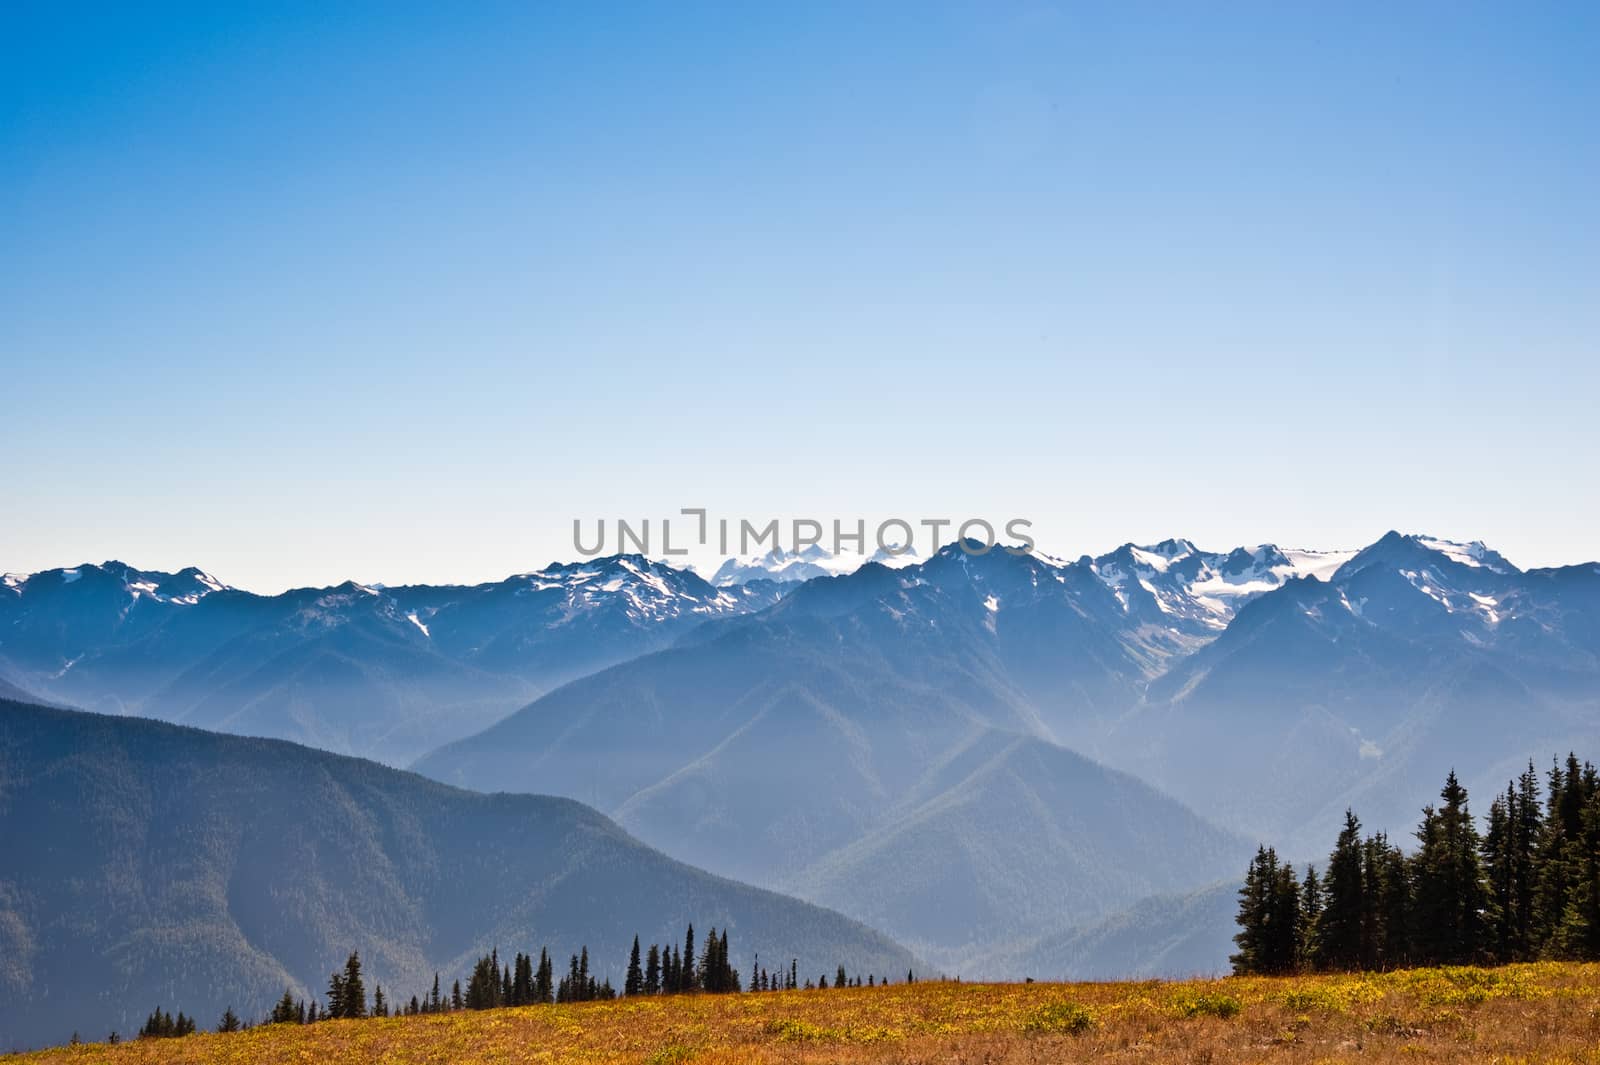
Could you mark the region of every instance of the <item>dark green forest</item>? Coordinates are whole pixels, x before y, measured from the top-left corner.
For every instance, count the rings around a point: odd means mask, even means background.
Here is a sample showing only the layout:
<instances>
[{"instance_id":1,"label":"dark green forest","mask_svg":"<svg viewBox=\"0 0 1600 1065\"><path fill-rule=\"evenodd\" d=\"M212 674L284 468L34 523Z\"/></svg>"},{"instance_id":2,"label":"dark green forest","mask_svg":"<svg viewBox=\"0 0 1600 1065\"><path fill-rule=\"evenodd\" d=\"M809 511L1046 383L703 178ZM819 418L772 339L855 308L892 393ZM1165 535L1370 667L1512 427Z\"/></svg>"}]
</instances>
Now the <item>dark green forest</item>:
<instances>
[{"instance_id":1,"label":"dark green forest","mask_svg":"<svg viewBox=\"0 0 1600 1065\"><path fill-rule=\"evenodd\" d=\"M1571 755L1552 764L1543 787L1533 764L1493 799L1481 832L1469 808L1467 791L1451 771L1436 804L1425 806L1415 834L1417 846L1409 854L1382 833L1363 834L1359 818L1350 810L1321 874L1308 865L1301 876L1270 847L1261 847L1250 865L1239 898L1237 952L1230 958L1236 973L1284 974L1312 971L1376 970L1439 964L1496 964L1538 959L1600 960L1600 778L1594 766Z\"/></svg>"}]
</instances>

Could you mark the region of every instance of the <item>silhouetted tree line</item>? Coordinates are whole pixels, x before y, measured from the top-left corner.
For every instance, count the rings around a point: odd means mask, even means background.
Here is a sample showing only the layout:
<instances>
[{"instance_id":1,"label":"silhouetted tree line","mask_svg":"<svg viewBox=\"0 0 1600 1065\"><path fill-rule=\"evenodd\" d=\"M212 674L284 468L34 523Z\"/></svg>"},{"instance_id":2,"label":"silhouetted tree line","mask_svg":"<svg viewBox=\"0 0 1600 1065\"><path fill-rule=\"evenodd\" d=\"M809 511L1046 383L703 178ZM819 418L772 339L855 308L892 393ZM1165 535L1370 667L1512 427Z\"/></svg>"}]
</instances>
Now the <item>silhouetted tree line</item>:
<instances>
[{"instance_id":1,"label":"silhouetted tree line","mask_svg":"<svg viewBox=\"0 0 1600 1065\"><path fill-rule=\"evenodd\" d=\"M1380 832L1363 837L1359 819L1350 810L1321 876L1309 865L1303 879L1269 847L1258 848L1239 896L1237 952L1230 958L1236 973L1284 974L1304 971L1384 969L1433 964L1494 964L1536 959L1600 960L1600 773L1571 755L1551 766L1544 798L1533 764L1493 800L1481 834L1469 810L1467 792L1451 771L1440 794L1441 804L1426 806L1416 832L1417 848L1409 856Z\"/></svg>"},{"instance_id":2,"label":"silhouetted tree line","mask_svg":"<svg viewBox=\"0 0 1600 1065\"><path fill-rule=\"evenodd\" d=\"M444 994L439 974L435 973L430 991L391 1008L381 986L375 986L369 1008L360 955L352 951L342 969L330 975L326 1002L297 999L289 988L264 1018L266 1024L308 1024L326 1020L428 1014L555 1003L571 1003L613 999L619 996L609 977L602 980L591 970L589 952L586 946L570 957L567 973L557 981L548 948L542 948L538 960L519 952L509 964L501 962L497 948L475 962L464 991L459 980ZM639 936L634 937L621 994L628 996L742 992L741 975L730 965L728 930L710 930L697 959L695 929L688 925L682 946L651 944L642 957ZM787 970L772 974L760 966L758 954L750 972L751 991L799 990L798 962L792 958ZM180 1012L175 1018L158 1008L139 1032L140 1037L183 1036L196 1031L195 1022ZM216 1030L237 1031L246 1026L229 1007ZM861 987L862 977L849 978L842 964L835 973L833 987ZM805 989L830 987L827 975L803 983ZM889 979L867 975L866 986L889 985Z\"/></svg>"},{"instance_id":3,"label":"silhouetted tree line","mask_svg":"<svg viewBox=\"0 0 1600 1065\"><path fill-rule=\"evenodd\" d=\"M197 1029L193 1019L185 1016L181 1010L175 1017L157 1007L139 1030L138 1034L140 1038L160 1038L179 1037L191 1034Z\"/></svg>"}]
</instances>

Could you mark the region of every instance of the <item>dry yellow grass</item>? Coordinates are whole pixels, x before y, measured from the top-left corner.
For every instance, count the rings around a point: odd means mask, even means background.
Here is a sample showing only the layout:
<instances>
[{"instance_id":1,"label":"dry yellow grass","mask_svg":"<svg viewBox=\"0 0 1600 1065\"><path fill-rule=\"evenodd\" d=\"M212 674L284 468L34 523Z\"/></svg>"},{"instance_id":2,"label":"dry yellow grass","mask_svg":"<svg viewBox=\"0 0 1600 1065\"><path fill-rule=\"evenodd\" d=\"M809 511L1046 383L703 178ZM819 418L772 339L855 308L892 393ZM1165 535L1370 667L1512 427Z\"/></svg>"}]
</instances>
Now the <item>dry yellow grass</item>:
<instances>
[{"instance_id":1,"label":"dry yellow grass","mask_svg":"<svg viewBox=\"0 0 1600 1065\"><path fill-rule=\"evenodd\" d=\"M5 1065L93 1062L216 1065L271 1063L506 1063L569 1062L599 1065L730 1065L826 1062L858 1063L1231 1062L1313 1063L1341 1061L1600 1065L1600 965L1540 964L1490 969L1432 969L1383 974L1177 982L1003 985L926 983L867 989L651 999L297 1026L270 1026L236 1034L60 1048L2 1059Z\"/></svg>"}]
</instances>

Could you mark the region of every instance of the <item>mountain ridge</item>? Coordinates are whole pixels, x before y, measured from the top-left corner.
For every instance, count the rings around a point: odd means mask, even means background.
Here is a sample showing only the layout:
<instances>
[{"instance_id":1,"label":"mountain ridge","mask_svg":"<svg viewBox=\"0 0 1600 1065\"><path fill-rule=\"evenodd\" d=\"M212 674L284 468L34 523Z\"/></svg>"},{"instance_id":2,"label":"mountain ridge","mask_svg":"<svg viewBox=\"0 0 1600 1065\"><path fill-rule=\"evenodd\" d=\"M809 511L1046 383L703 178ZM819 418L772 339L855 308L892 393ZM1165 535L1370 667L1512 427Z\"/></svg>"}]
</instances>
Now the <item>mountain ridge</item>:
<instances>
[{"instance_id":1,"label":"mountain ridge","mask_svg":"<svg viewBox=\"0 0 1600 1065\"><path fill-rule=\"evenodd\" d=\"M230 1005L247 1017L264 1009L290 986L300 996L315 994L350 950L360 950L371 983L382 983L394 1001L426 989L437 969L448 983L491 947L533 949L548 944L558 962L587 944L597 972L619 978L632 936L675 942L688 922L731 929L734 963L746 968L752 951L799 958L810 972L830 971L840 962L863 971L900 972L920 962L886 937L836 913L695 869L639 842L598 812L564 797L471 793L374 763L274 740L243 738L163 723L0 701L0 830L9 857L0 876L0 1047L63 1041L72 1030L132 1032L153 1003L211 1018Z\"/></svg>"}]
</instances>

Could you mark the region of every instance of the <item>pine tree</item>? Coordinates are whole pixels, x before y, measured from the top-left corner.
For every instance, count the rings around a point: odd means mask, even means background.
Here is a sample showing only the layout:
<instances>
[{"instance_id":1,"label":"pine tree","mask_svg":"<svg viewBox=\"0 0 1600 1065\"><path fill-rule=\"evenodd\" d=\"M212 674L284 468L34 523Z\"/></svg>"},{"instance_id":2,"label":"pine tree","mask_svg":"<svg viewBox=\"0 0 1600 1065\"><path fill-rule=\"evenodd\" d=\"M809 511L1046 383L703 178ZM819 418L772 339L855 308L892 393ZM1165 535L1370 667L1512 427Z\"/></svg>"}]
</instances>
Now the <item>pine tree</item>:
<instances>
[{"instance_id":1,"label":"pine tree","mask_svg":"<svg viewBox=\"0 0 1600 1065\"><path fill-rule=\"evenodd\" d=\"M388 1005L380 985L375 986L372 1015L376 1017L387 1017L389 1013Z\"/></svg>"},{"instance_id":2,"label":"pine tree","mask_svg":"<svg viewBox=\"0 0 1600 1065\"><path fill-rule=\"evenodd\" d=\"M230 1033L240 1031L242 1026L239 1018L230 1005L225 1011L218 1024L217 1029L218 1033Z\"/></svg>"},{"instance_id":3,"label":"pine tree","mask_svg":"<svg viewBox=\"0 0 1600 1065\"><path fill-rule=\"evenodd\" d=\"M340 1018L344 1016L345 1007L344 1002L345 995L344 978L343 973L335 972L330 979L326 1016L333 1018Z\"/></svg>"},{"instance_id":4,"label":"pine tree","mask_svg":"<svg viewBox=\"0 0 1600 1065\"><path fill-rule=\"evenodd\" d=\"M1413 944L1414 912L1411 864L1399 847L1388 843L1385 837L1379 837L1382 841L1377 849L1378 872L1376 877L1377 897L1369 903L1380 915L1382 938L1376 949L1376 964L1381 968L1397 968L1409 965L1414 952Z\"/></svg>"},{"instance_id":5,"label":"pine tree","mask_svg":"<svg viewBox=\"0 0 1600 1065\"><path fill-rule=\"evenodd\" d=\"M553 1001L555 991L553 973L553 964L548 954L548 949L542 946L539 966L535 976L535 997L540 1004L546 1004Z\"/></svg>"},{"instance_id":6,"label":"pine tree","mask_svg":"<svg viewBox=\"0 0 1600 1065\"><path fill-rule=\"evenodd\" d=\"M292 994L292 989L286 989L285 993L273 1008L269 1016L269 1023L294 1023L297 1019L297 1010L295 1001Z\"/></svg>"},{"instance_id":7,"label":"pine tree","mask_svg":"<svg viewBox=\"0 0 1600 1065\"><path fill-rule=\"evenodd\" d=\"M468 980L464 1003L467 1009L476 1010L485 1010L495 1008L499 1003L501 996L501 979L496 952L488 956L483 956L478 959Z\"/></svg>"},{"instance_id":8,"label":"pine tree","mask_svg":"<svg viewBox=\"0 0 1600 1065\"><path fill-rule=\"evenodd\" d=\"M342 1017L357 1019L365 1017L367 1013L366 997L358 952L352 952L347 959L343 983L343 1011L335 1014Z\"/></svg>"},{"instance_id":9,"label":"pine tree","mask_svg":"<svg viewBox=\"0 0 1600 1065\"><path fill-rule=\"evenodd\" d=\"M1323 905L1319 919L1314 955L1317 968L1327 970L1354 970L1360 967L1363 955L1363 926L1366 909L1363 853L1359 822L1352 810L1347 810L1344 824L1329 859L1322 883Z\"/></svg>"},{"instance_id":10,"label":"pine tree","mask_svg":"<svg viewBox=\"0 0 1600 1065\"><path fill-rule=\"evenodd\" d=\"M1510 901L1514 912L1509 920L1514 957L1519 960L1532 958L1536 955L1537 899L1537 862L1539 842L1543 832L1543 822L1538 775L1531 761L1517 782L1516 800L1511 809L1510 827L1512 867L1512 892Z\"/></svg>"},{"instance_id":11,"label":"pine tree","mask_svg":"<svg viewBox=\"0 0 1600 1065\"><path fill-rule=\"evenodd\" d=\"M1312 962L1318 922L1322 908L1322 887L1313 865L1308 865L1302 884L1300 910L1300 934L1297 946L1296 970L1310 970Z\"/></svg>"},{"instance_id":12,"label":"pine tree","mask_svg":"<svg viewBox=\"0 0 1600 1065\"><path fill-rule=\"evenodd\" d=\"M1270 917L1268 971L1277 974L1291 973L1297 969L1301 935L1300 886L1291 864L1283 862L1274 875Z\"/></svg>"},{"instance_id":13,"label":"pine tree","mask_svg":"<svg viewBox=\"0 0 1600 1065\"><path fill-rule=\"evenodd\" d=\"M519 952L516 957L515 972L513 984L513 1005L526 1005L535 1003L535 977L532 957Z\"/></svg>"},{"instance_id":14,"label":"pine tree","mask_svg":"<svg viewBox=\"0 0 1600 1065\"><path fill-rule=\"evenodd\" d=\"M641 954L639 938L636 933L634 937L628 966L624 983L624 996L635 996L641 994L644 988L644 978L641 963Z\"/></svg>"},{"instance_id":15,"label":"pine tree","mask_svg":"<svg viewBox=\"0 0 1600 1065\"><path fill-rule=\"evenodd\" d=\"M1485 912L1488 899L1479 862L1480 840L1467 806L1467 794L1452 770L1440 794L1443 804L1440 808L1426 807L1416 835L1421 845L1414 860L1416 920L1414 937L1418 961L1427 964L1466 964L1483 959L1485 952Z\"/></svg>"},{"instance_id":16,"label":"pine tree","mask_svg":"<svg viewBox=\"0 0 1600 1065\"><path fill-rule=\"evenodd\" d=\"M1565 843L1556 859L1563 865L1561 878L1565 886L1565 903L1559 918L1554 921L1547 952L1556 957L1586 959L1600 958L1600 780L1593 765L1587 763L1579 770L1575 757L1569 757L1564 807L1577 809L1576 828L1564 824Z\"/></svg>"},{"instance_id":17,"label":"pine tree","mask_svg":"<svg viewBox=\"0 0 1600 1065\"><path fill-rule=\"evenodd\" d=\"M1229 958L1234 972L1242 975L1267 972L1268 928L1276 858L1265 846L1258 846L1257 854L1248 867L1245 882L1239 893L1239 903L1236 921L1241 930L1232 937L1239 950Z\"/></svg>"},{"instance_id":18,"label":"pine tree","mask_svg":"<svg viewBox=\"0 0 1600 1065\"><path fill-rule=\"evenodd\" d=\"M1512 828L1516 798L1515 785L1510 785L1505 796L1497 796L1491 803L1486 828L1481 841L1481 857L1488 897L1488 945L1494 959L1501 962L1512 960L1517 954L1515 939L1516 906L1514 881L1515 877L1512 834Z\"/></svg>"},{"instance_id":19,"label":"pine tree","mask_svg":"<svg viewBox=\"0 0 1600 1065\"><path fill-rule=\"evenodd\" d=\"M684 948L681 958L682 964L679 971L680 981L678 990L686 992L695 990L695 939L693 926L691 922L687 928Z\"/></svg>"},{"instance_id":20,"label":"pine tree","mask_svg":"<svg viewBox=\"0 0 1600 1065\"><path fill-rule=\"evenodd\" d=\"M652 944L648 950L644 975L643 992L652 995L659 994L661 990L661 971L660 952L657 944Z\"/></svg>"}]
</instances>

